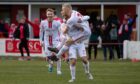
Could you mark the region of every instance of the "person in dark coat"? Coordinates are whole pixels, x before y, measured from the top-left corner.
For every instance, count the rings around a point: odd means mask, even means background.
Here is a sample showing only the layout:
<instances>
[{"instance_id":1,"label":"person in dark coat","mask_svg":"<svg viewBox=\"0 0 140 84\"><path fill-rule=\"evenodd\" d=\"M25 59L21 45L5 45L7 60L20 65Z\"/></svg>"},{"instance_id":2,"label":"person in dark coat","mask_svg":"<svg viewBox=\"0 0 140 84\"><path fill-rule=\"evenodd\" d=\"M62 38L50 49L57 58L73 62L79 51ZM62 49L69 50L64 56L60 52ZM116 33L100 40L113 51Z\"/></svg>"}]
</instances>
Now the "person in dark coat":
<instances>
[{"instance_id":1,"label":"person in dark coat","mask_svg":"<svg viewBox=\"0 0 140 84\"><path fill-rule=\"evenodd\" d=\"M21 58L20 56L19 60L24 60L24 56L23 49L24 47L27 53L27 60L28 60L32 59L30 58L30 54L28 46L29 32L29 27L27 23L25 23L25 19L23 16L19 21L18 27L16 29L14 35L15 38L19 38L20 39L19 48L21 54Z\"/></svg>"},{"instance_id":2,"label":"person in dark coat","mask_svg":"<svg viewBox=\"0 0 140 84\"><path fill-rule=\"evenodd\" d=\"M118 59L120 59L120 51L119 47L118 34L118 28L117 24L116 24L112 22L111 25L109 35L110 33L110 39L112 44L111 45L111 49L114 49L116 50ZM114 51L113 54L114 56ZM112 50L112 51L113 51L114 50Z\"/></svg>"},{"instance_id":3,"label":"person in dark coat","mask_svg":"<svg viewBox=\"0 0 140 84\"><path fill-rule=\"evenodd\" d=\"M91 60L91 51L93 46L94 50L94 60L96 60L97 56L97 51L98 53L97 48L97 46L99 42L98 40L99 34L100 36L100 31L102 23L103 23L100 17L101 16L97 16L95 22L91 21L93 22L90 22L91 34L89 41L88 49L88 53L89 57L88 59ZM91 43L91 44L90 45L90 43Z\"/></svg>"},{"instance_id":4,"label":"person in dark coat","mask_svg":"<svg viewBox=\"0 0 140 84\"><path fill-rule=\"evenodd\" d=\"M108 60L107 59L107 48L109 51L109 55L110 53L109 58L111 61L114 57L113 52L110 45L109 46L110 40L110 36L109 32L110 30L105 24L104 22L101 27L101 30L100 35L102 39L102 45L104 57L104 61Z\"/></svg>"}]
</instances>

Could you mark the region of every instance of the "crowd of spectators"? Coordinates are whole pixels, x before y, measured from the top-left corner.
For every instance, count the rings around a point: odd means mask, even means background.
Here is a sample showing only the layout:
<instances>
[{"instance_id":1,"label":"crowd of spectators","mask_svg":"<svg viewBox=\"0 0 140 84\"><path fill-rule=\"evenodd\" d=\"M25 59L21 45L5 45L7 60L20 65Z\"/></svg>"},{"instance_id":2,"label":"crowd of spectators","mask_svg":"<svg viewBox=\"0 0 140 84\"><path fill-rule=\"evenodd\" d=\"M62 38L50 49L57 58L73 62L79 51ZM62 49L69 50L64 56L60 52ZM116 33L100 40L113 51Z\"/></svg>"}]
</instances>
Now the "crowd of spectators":
<instances>
[{"instance_id":1,"label":"crowd of spectators","mask_svg":"<svg viewBox=\"0 0 140 84\"><path fill-rule=\"evenodd\" d=\"M111 13L109 17L104 21L101 20L100 16L97 16L94 20L92 17L90 21L90 25L92 32L89 42L88 51L89 56L89 60L91 60L91 55L92 45L94 49L94 60L96 60L97 56L97 44L98 46L100 39L99 41L99 36L102 40L102 45L104 60L106 61L107 59L112 60L115 58L114 55L115 57L114 53L114 49L116 50L117 54L117 58L121 60L122 60L123 56L123 41L126 40L131 40L131 36L133 28L133 26L136 20L137 15L133 16L132 17L130 13L125 14L124 17L123 21L120 21L116 14ZM109 52L109 56L107 56L107 49Z\"/></svg>"}]
</instances>

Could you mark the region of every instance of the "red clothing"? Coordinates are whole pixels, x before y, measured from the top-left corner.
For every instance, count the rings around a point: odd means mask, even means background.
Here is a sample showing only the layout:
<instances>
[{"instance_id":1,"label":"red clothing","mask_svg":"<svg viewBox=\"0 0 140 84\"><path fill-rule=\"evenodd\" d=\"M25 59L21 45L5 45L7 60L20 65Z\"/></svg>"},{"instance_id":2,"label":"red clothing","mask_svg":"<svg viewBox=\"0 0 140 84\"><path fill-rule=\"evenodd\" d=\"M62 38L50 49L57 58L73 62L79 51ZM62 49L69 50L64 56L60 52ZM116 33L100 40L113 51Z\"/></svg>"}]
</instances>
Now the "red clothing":
<instances>
[{"instance_id":1,"label":"red clothing","mask_svg":"<svg viewBox=\"0 0 140 84\"><path fill-rule=\"evenodd\" d=\"M22 24L20 27L20 39L23 39L24 37L24 30L22 29L24 29Z\"/></svg>"},{"instance_id":2,"label":"red clothing","mask_svg":"<svg viewBox=\"0 0 140 84\"><path fill-rule=\"evenodd\" d=\"M53 45L52 36L53 35L49 35L49 45L52 46ZM49 22L48 26L51 30L52 28L52 22Z\"/></svg>"},{"instance_id":3,"label":"red clothing","mask_svg":"<svg viewBox=\"0 0 140 84\"><path fill-rule=\"evenodd\" d=\"M53 19L59 21L62 23L63 23L63 20L61 18L57 17Z\"/></svg>"},{"instance_id":4,"label":"red clothing","mask_svg":"<svg viewBox=\"0 0 140 84\"><path fill-rule=\"evenodd\" d=\"M39 37L39 30L40 32L39 24L36 24L28 20L26 20L28 24L29 23L31 25L33 29L34 37Z\"/></svg>"},{"instance_id":5,"label":"red clothing","mask_svg":"<svg viewBox=\"0 0 140 84\"><path fill-rule=\"evenodd\" d=\"M17 27L15 24L11 24L11 26L8 31L8 36L9 38L13 38L13 33L14 35L15 30Z\"/></svg>"},{"instance_id":6,"label":"red clothing","mask_svg":"<svg viewBox=\"0 0 140 84\"><path fill-rule=\"evenodd\" d=\"M119 29L118 32L118 33L120 36L123 32L123 26L126 33L127 31L128 33L128 25L122 24Z\"/></svg>"},{"instance_id":7,"label":"red clothing","mask_svg":"<svg viewBox=\"0 0 140 84\"><path fill-rule=\"evenodd\" d=\"M9 38L13 38L13 36L15 29L11 28L10 28L8 32L9 33L8 36Z\"/></svg>"}]
</instances>

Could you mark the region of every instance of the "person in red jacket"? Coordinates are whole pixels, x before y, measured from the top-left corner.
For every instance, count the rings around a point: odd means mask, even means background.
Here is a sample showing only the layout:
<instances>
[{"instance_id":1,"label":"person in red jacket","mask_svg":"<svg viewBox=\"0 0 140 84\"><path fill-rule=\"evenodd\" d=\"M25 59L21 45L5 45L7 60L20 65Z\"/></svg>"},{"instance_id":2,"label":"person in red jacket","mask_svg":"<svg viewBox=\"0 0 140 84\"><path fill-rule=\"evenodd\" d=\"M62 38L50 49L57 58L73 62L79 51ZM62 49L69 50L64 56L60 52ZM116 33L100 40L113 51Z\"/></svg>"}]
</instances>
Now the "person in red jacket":
<instances>
[{"instance_id":1,"label":"person in red jacket","mask_svg":"<svg viewBox=\"0 0 140 84\"><path fill-rule=\"evenodd\" d=\"M13 36L15 31L17 27L13 22L10 27L8 32L8 36L9 38L13 38L15 36Z\"/></svg>"},{"instance_id":2,"label":"person in red jacket","mask_svg":"<svg viewBox=\"0 0 140 84\"><path fill-rule=\"evenodd\" d=\"M27 19L26 18L26 22L30 24L32 26L33 30L34 38L39 38L39 30L40 28L39 27L40 23L38 18L36 18L35 17L34 22L32 22Z\"/></svg>"}]
</instances>

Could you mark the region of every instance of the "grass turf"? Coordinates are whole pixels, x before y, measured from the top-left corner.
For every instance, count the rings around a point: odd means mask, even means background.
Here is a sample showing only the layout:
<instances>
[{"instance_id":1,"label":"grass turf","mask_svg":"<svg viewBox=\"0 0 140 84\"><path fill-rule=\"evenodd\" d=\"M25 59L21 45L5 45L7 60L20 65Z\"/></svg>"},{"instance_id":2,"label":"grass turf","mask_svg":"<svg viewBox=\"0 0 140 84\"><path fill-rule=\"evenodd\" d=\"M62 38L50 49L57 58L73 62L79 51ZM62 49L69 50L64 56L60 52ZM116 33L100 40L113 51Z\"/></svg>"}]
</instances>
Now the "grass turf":
<instances>
[{"instance_id":1,"label":"grass turf","mask_svg":"<svg viewBox=\"0 0 140 84\"><path fill-rule=\"evenodd\" d=\"M62 75L59 75L59 77L56 73L56 64L52 73L48 72L47 63L44 61L35 59L35 60L30 61L26 61L8 60L1 60L0 63L0 84L68 84L68 80L70 79L70 73L68 64L64 62L62 62ZM133 63L129 61L116 61L118 60L112 61L106 61L108 62L100 61L92 61L90 62L91 72L92 72L94 76L94 80L88 80L88 79L84 72L82 64L80 60L78 60L76 67L76 81L72 84L140 84L140 62L134 63Z\"/></svg>"}]
</instances>

